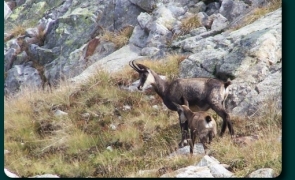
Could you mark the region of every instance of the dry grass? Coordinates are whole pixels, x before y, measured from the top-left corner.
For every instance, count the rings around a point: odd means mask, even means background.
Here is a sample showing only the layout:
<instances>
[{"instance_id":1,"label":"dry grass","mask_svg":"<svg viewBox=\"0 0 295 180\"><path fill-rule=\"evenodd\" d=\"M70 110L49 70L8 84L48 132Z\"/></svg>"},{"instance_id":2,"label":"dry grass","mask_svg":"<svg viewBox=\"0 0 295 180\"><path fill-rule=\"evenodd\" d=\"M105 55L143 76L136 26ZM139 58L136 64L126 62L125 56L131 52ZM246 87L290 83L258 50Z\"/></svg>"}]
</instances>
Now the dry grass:
<instances>
[{"instance_id":1,"label":"dry grass","mask_svg":"<svg viewBox=\"0 0 295 180\"><path fill-rule=\"evenodd\" d=\"M56 174L62 177L136 177L140 176L157 177L163 174L162 170L169 172L198 162L202 156L195 156L191 158L187 156L182 156L170 159L167 156L174 151L181 137L178 121L177 113L163 109L162 100L153 92L146 93L125 91L120 88L121 85L126 85L139 77L127 66L123 71L113 75L102 72L98 72L83 85L74 87L65 82L58 88L50 92L24 89L18 97L4 99L4 149L9 150L9 154L5 155L5 167L21 176L26 177L39 174L48 173ZM231 142L227 134L222 138L216 137L210 147L211 154L221 162L229 164L237 176L243 177L253 170L265 167L273 168L277 176L281 170L281 142L277 140L281 133L281 113L270 103L261 116L250 121L233 117L234 126L237 133L246 135L259 134L261 138L249 146L238 146ZM160 61L143 60L141 63L168 77L176 77L178 72L178 64L185 57L172 55ZM54 112L57 108L68 113L67 116L58 117L54 116ZM150 168L156 170L148 174L138 174L139 170L149 170ZM107 150L108 145L112 147L113 151ZM152 105L158 105L159 109L154 109ZM112 125L116 125L116 130L112 130ZM218 118L219 128L222 120ZM127 104L131 109L126 109ZM154 95L154 99L149 98Z\"/></svg>"},{"instance_id":2,"label":"dry grass","mask_svg":"<svg viewBox=\"0 0 295 180\"><path fill-rule=\"evenodd\" d=\"M184 59L185 61L186 56L175 54L170 54L172 55L168 55L166 58L159 61L152 61L148 59L144 60L136 61L139 63L143 64L152 69L156 72L161 75L167 76L170 79L177 78L179 74L178 75L179 69L179 65Z\"/></svg>"},{"instance_id":3,"label":"dry grass","mask_svg":"<svg viewBox=\"0 0 295 180\"><path fill-rule=\"evenodd\" d=\"M194 15L195 16L191 16L184 18L181 22L181 24L180 29L182 33L180 34L186 34L190 32L192 30L201 26L201 22L200 24L198 17Z\"/></svg>"},{"instance_id":4,"label":"dry grass","mask_svg":"<svg viewBox=\"0 0 295 180\"><path fill-rule=\"evenodd\" d=\"M13 38L13 37L17 37L25 34L26 27L22 25L14 25L14 27L7 33L10 34L9 36L4 39L4 43L5 42Z\"/></svg>"},{"instance_id":5,"label":"dry grass","mask_svg":"<svg viewBox=\"0 0 295 180\"><path fill-rule=\"evenodd\" d=\"M259 8L257 8L253 10L248 13L240 20L233 25L230 30L233 31L252 23L255 21L268 13L272 12L281 7L282 7L282 1L280 0L270 0L267 5Z\"/></svg>"},{"instance_id":6,"label":"dry grass","mask_svg":"<svg viewBox=\"0 0 295 180\"><path fill-rule=\"evenodd\" d=\"M100 37L102 41L108 41L114 43L117 49L121 47L122 47L128 43L129 39L131 36L133 31L133 27L129 26L127 26L121 30L115 33L116 32L104 31L104 32L101 37Z\"/></svg>"}]
</instances>

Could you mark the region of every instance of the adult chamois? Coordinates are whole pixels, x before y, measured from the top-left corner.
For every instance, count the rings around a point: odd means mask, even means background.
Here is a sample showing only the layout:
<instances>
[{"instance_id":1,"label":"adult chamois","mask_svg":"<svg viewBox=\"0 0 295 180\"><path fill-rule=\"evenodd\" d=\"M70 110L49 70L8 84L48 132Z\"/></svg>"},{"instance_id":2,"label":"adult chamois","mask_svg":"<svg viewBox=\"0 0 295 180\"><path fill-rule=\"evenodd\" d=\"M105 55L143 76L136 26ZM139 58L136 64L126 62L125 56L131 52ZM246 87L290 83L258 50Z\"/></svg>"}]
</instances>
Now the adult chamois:
<instances>
[{"instance_id":1,"label":"adult chamois","mask_svg":"<svg viewBox=\"0 0 295 180\"><path fill-rule=\"evenodd\" d=\"M181 105L175 104L177 108L177 112L187 120L190 131L191 138L189 141L190 149L190 153L193 154L194 145L196 140L197 135L199 138L201 143L203 144L204 148L207 148L206 144L207 142L208 137L209 139L209 145L217 133L216 123L213 117L211 116L207 113L203 111L197 112L192 112L187 105Z\"/></svg>"},{"instance_id":2,"label":"adult chamois","mask_svg":"<svg viewBox=\"0 0 295 180\"><path fill-rule=\"evenodd\" d=\"M230 118L229 114L227 113L223 104L228 94L228 90L227 87L231 84L230 81L225 82L212 78L198 78L176 79L169 82L165 80L161 79L159 75L149 68L141 64L134 63L134 61L130 61L129 64L133 69L139 73L140 80L139 84L137 88L140 90L145 90L150 84L155 91L162 99L167 108L173 111L177 111L177 108L174 103L181 105L185 104L186 100L191 110L196 108L199 110L205 111L210 108L214 110L223 120L220 136L224 134L227 126L232 137L234 134L234 130ZM182 139L179 145L182 148L184 140L188 138L188 124L186 120L178 113L182 136Z\"/></svg>"}]
</instances>

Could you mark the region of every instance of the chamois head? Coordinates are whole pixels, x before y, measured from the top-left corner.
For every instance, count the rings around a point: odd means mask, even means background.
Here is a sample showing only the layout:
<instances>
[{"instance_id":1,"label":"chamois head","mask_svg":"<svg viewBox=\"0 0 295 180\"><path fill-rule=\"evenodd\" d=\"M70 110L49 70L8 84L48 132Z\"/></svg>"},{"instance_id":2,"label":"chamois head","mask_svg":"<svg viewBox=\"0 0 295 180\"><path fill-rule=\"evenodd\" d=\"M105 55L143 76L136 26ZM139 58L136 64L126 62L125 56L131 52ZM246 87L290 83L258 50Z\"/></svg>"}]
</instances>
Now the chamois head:
<instances>
[{"instance_id":1,"label":"chamois head","mask_svg":"<svg viewBox=\"0 0 295 180\"><path fill-rule=\"evenodd\" d=\"M176 105L177 111L179 114L183 114L184 111L191 111L188 106L189 106L188 101L182 97L181 98L181 102L182 100L184 104L183 105L177 104L174 102L171 103L174 104L175 107Z\"/></svg>"},{"instance_id":2,"label":"chamois head","mask_svg":"<svg viewBox=\"0 0 295 180\"><path fill-rule=\"evenodd\" d=\"M149 68L141 64L135 64L134 61L130 61L129 63L130 67L131 67L136 71L139 73L140 80L139 84L137 88L140 90L145 90L148 86L153 84L154 82L155 84L155 79Z\"/></svg>"}]
</instances>

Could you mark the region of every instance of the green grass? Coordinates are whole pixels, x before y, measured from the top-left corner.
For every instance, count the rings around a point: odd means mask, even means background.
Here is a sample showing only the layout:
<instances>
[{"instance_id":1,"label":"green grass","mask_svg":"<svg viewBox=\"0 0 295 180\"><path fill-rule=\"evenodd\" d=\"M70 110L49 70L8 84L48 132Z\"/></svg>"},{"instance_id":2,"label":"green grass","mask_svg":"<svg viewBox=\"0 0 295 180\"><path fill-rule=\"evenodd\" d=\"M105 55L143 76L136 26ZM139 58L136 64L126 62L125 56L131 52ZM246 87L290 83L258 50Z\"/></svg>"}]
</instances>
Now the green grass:
<instances>
[{"instance_id":1,"label":"green grass","mask_svg":"<svg viewBox=\"0 0 295 180\"><path fill-rule=\"evenodd\" d=\"M177 144L181 138L177 114L178 113L162 109L162 100L153 92L144 93L140 92L131 92L123 90L119 86L129 84L138 78L138 74L128 67L114 75L103 72L99 72L82 85L74 86L62 81L62 85L51 92L26 90L22 91L20 96L12 98L4 98L4 149L11 152L5 156L4 167L21 176L26 177L44 173L56 174L62 177L136 177L141 176L158 177L163 173L159 170L165 168L168 172L197 163L203 156L183 156L171 158L166 157L177 148ZM270 102L260 116L251 121L242 118L233 117L234 126L237 133L246 135L259 134L261 138L249 146L244 147L235 145L230 139L228 133L222 138L216 137L210 147L211 154L222 163L229 164L237 176L244 177L250 172L259 168L269 167L274 169L277 176L281 171L281 143L277 139L281 133L281 113ZM160 74L165 75L170 79L178 77L178 64L185 58L177 55L172 55L160 61L143 60L141 62ZM54 109L59 109L68 113L68 116L54 117ZM138 174L138 170L148 170L152 168L156 171L144 175ZM110 124L116 125L116 130L111 129ZM123 109L126 105L131 106L130 110ZM108 146L112 146L113 151L106 150ZM222 120L217 118L219 128ZM156 97L151 100L147 97L152 95ZM158 105L159 109L154 109L152 105Z\"/></svg>"}]
</instances>

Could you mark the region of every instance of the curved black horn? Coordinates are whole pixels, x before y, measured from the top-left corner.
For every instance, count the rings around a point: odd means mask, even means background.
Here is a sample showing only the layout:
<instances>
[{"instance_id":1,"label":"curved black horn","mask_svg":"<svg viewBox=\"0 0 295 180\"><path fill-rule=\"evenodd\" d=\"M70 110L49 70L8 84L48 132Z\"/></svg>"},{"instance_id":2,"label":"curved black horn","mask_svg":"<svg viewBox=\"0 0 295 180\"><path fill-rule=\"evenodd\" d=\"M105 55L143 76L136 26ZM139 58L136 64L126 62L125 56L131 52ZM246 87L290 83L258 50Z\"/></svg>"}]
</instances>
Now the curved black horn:
<instances>
[{"instance_id":1,"label":"curved black horn","mask_svg":"<svg viewBox=\"0 0 295 180\"><path fill-rule=\"evenodd\" d=\"M146 67L140 64L138 64L134 63L135 60L131 61L130 60L129 64L132 68L138 72L142 72L145 71ZM141 69L139 66L139 65L142 67Z\"/></svg>"},{"instance_id":2,"label":"curved black horn","mask_svg":"<svg viewBox=\"0 0 295 180\"><path fill-rule=\"evenodd\" d=\"M142 69L138 67L138 65L133 62L135 61L132 61L133 66L139 71L144 71Z\"/></svg>"},{"instance_id":3,"label":"curved black horn","mask_svg":"<svg viewBox=\"0 0 295 180\"><path fill-rule=\"evenodd\" d=\"M135 67L134 62L136 60L130 61L129 62L130 67L132 67L135 71L139 72L140 70L136 65Z\"/></svg>"},{"instance_id":4,"label":"curved black horn","mask_svg":"<svg viewBox=\"0 0 295 180\"><path fill-rule=\"evenodd\" d=\"M129 66L135 70L135 71L139 71L132 65L132 61L129 61Z\"/></svg>"}]
</instances>

